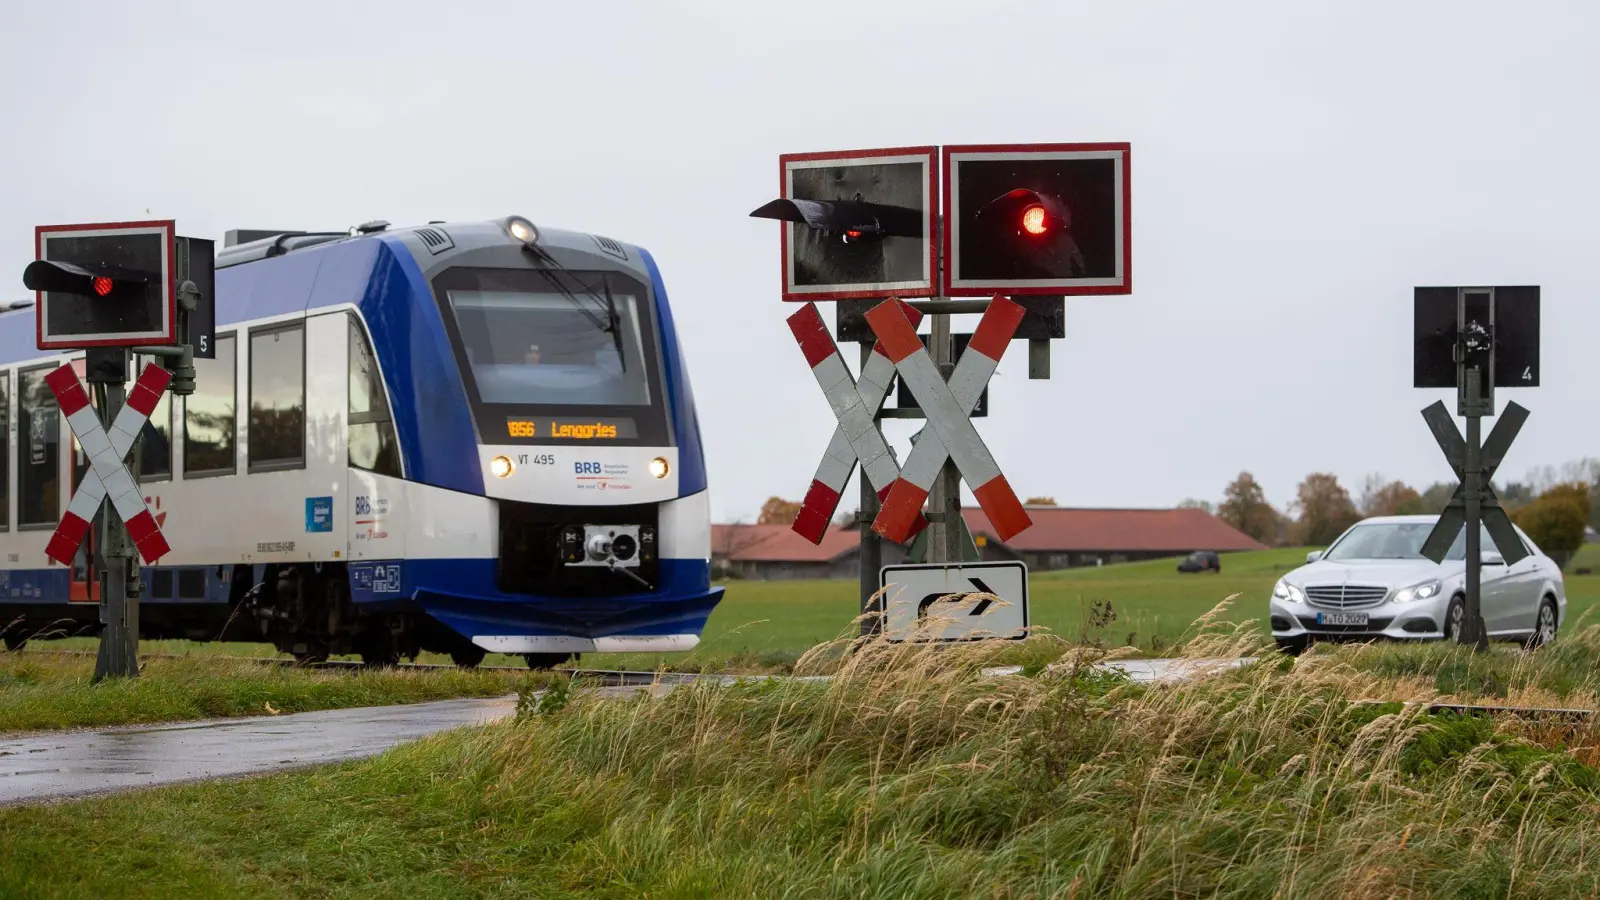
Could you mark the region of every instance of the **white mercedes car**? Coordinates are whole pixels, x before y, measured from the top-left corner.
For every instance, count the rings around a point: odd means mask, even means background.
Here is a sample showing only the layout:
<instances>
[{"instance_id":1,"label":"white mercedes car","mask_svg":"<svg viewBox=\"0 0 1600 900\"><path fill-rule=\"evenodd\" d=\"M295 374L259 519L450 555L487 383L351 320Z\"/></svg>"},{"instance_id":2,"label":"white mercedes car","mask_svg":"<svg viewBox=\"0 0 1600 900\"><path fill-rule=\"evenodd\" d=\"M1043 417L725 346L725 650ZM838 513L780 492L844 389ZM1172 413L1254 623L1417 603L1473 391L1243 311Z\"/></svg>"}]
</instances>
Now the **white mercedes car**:
<instances>
[{"instance_id":1,"label":"white mercedes car","mask_svg":"<svg viewBox=\"0 0 1600 900\"><path fill-rule=\"evenodd\" d=\"M1309 553L1306 565L1291 571L1275 584L1270 602L1270 628L1280 648L1296 654L1312 640L1455 639L1461 627L1465 594L1465 528L1461 530L1444 561L1437 564L1421 555L1420 549L1439 517L1433 515L1368 518L1349 528L1326 551ZM1508 566L1485 530L1481 530L1481 604L1483 620L1492 640L1509 640L1542 645L1554 639L1568 609L1561 569L1518 528L1529 555Z\"/></svg>"}]
</instances>

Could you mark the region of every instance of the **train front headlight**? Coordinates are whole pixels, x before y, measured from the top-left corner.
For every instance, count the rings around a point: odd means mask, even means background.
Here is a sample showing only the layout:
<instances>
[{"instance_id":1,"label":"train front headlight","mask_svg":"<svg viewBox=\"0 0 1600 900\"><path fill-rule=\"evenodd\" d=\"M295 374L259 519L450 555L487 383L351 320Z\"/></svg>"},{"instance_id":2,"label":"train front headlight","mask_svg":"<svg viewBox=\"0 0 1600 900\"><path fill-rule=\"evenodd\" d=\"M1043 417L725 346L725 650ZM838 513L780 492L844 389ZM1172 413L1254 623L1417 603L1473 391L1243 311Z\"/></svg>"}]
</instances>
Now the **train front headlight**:
<instances>
[{"instance_id":1,"label":"train front headlight","mask_svg":"<svg viewBox=\"0 0 1600 900\"><path fill-rule=\"evenodd\" d=\"M525 244L532 243L538 240L538 231L531 222L519 216L513 216L508 218L506 225L509 234L515 239Z\"/></svg>"},{"instance_id":2,"label":"train front headlight","mask_svg":"<svg viewBox=\"0 0 1600 900\"><path fill-rule=\"evenodd\" d=\"M490 462L490 466L491 472L495 477L503 479L509 477L515 469L511 459L508 456L500 455L494 457Z\"/></svg>"},{"instance_id":3,"label":"train front headlight","mask_svg":"<svg viewBox=\"0 0 1600 900\"><path fill-rule=\"evenodd\" d=\"M669 471L669 465L667 460L662 457L658 457L651 460L648 466L651 475L658 479L662 479L666 477Z\"/></svg>"}]
</instances>

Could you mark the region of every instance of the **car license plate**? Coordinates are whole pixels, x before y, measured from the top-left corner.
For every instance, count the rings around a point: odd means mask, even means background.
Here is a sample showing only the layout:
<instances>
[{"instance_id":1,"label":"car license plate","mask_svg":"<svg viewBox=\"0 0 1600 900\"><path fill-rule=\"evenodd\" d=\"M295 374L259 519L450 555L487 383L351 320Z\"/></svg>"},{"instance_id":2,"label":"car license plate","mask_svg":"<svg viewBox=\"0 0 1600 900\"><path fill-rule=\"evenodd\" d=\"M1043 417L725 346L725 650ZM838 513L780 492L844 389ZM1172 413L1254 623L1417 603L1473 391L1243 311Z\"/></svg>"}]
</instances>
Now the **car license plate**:
<instances>
[{"instance_id":1,"label":"car license plate","mask_svg":"<svg viewBox=\"0 0 1600 900\"><path fill-rule=\"evenodd\" d=\"M1323 625L1352 626L1366 626L1369 620L1367 613L1340 612L1336 613L1319 613L1317 615L1317 623Z\"/></svg>"}]
</instances>

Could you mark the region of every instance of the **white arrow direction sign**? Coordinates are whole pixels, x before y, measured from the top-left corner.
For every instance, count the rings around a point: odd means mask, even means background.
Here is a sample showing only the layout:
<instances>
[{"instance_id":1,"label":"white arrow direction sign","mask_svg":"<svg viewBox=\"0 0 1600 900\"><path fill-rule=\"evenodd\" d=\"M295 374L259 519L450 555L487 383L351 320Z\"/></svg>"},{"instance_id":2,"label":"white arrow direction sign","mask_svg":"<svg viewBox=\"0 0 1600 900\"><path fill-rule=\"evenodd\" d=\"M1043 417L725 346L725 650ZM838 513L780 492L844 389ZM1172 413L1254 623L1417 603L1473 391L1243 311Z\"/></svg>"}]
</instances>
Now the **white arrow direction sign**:
<instances>
[{"instance_id":1,"label":"white arrow direction sign","mask_svg":"<svg viewBox=\"0 0 1600 900\"><path fill-rule=\"evenodd\" d=\"M887 566L880 571L880 587L885 593L885 637L892 642L943 642L993 639L1018 640L1026 637L1029 625L1027 568L1021 561L956 564L914 564Z\"/></svg>"},{"instance_id":2,"label":"white arrow direction sign","mask_svg":"<svg viewBox=\"0 0 1600 900\"><path fill-rule=\"evenodd\" d=\"M170 372L152 363L143 370L109 431L102 424L81 381L68 363L45 378L91 466L84 474L46 550L48 557L69 567L101 504L109 498L144 560L150 565L171 551L137 487L137 483L124 461L170 380Z\"/></svg>"}]
</instances>

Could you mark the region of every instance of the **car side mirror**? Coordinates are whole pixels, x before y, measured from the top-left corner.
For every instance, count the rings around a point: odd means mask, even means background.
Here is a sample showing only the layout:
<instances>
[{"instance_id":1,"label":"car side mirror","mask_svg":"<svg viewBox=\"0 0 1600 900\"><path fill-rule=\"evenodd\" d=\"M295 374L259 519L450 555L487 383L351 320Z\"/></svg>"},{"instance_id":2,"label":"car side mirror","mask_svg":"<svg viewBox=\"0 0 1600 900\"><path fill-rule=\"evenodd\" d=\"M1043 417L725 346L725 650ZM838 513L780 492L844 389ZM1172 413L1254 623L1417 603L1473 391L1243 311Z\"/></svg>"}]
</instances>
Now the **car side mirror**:
<instances>
[{"instance_id":1,"label":"car side mirror","mask_svg":"<svg viewBox=\"0 0 1600 900\"><path fill-rule=\"evenodd\" d=\"M1323 551L1312 551L1307 554L1306 560L1307 564L1315 563L1323 557Z\"/></svg>"}]
</instances>

